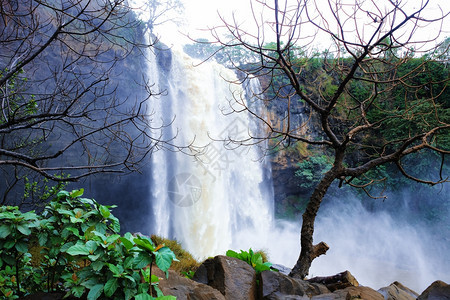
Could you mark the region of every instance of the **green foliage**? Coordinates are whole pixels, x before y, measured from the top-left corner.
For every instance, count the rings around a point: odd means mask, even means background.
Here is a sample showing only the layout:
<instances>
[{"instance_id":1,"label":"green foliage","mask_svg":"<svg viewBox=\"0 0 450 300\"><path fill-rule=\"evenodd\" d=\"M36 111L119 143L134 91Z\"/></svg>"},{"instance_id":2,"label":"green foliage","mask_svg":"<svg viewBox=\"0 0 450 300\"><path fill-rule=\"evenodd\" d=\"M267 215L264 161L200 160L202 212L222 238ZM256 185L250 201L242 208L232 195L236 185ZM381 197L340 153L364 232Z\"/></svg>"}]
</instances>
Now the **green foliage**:
<instances>
[{"instance_id":1,"label":"green foliage","mask_svg":"<svg viewBox=\"0 0 450 300\"><path fill-rule=\"evenodd\" d=\"M226 253L227 256L237 258L247 263L254 268L257 273L259 273L266 270L270 270L272 265L272 263L268 262L264 262L263 257L263 255L259 252L255 252L250 248L248 252L240 249L240 253L238 253L232 250L228 250Z\"/></svg>"},{"instance_id":2,"label":"green foliage","mask_svg":"<svg viewBox=\"0 0 450 300\"><path fill-rule=\"evenodd\" d=\"M115 206L102 205L92 199L82 198L83 189L70 192L61 191L45 208L41 215L37 215L33 212L22 213L15 207L1 207L0 212L0 290L2 296L11 299L38 291L52 292L58 290L66 291L68 295L79 297L87 294L88 300L104 299L175 299L163 295L158 286L158 278L150 273L153 263L166 273L175 257L174 253L167 247L154 245L150 238L141 236L134 236L129 233L119 236L120 226L119 220L110 212ZM157 298L152 297L155 289ZM41 249L37 256L36 249Z\"/></svg>"},{"instance_id":3,"label":"green foliage","mask_svg":"<svg viewBox=\"0 0 450 300\"><path fill-rule=\"evenodd\" d=\"M186 275L196 271L200 264L191 254L182 247L180 243L175 240L166 239L156 235L152 235L151 238L155 245L164 245L170 248L176 256L178 260L173 262L171 269L180 273L186 276Z\"/></svg>"},{"instance_id":4,"label":"green foliage","mask_svg":"<svg viewBox=\"0 0 450 300\"><path fill-rule=\"evenodd\" d=\"M331 167L330 158L325 155L319 156L312 156L297 164L299 169L295 172L295 176L299 178L300 182L299 186L306 189L310 189L314 187L321 179L323 174L327 172Z\"/></svg>"},{"instance_id":5,"label":"green foliage","mask_svg":"<svg viewBox=\"0 0 450 300\"><path fill-rule=\"evenodd\" d=\"M47 203L49 199L57 195L58 192L62 190L67 186L67 182L57 182L53 184L55 185L50 185L50 180L47 178L43 178L40 182L30 179L27 175L23 176L24 183L24 187L23 202L34 202L33 199L39 199L39 203ZM64 177L66 175L59 176L57 175L54 177L65 178L71 177L70 176Z\"/></svg>"}]
</instances>

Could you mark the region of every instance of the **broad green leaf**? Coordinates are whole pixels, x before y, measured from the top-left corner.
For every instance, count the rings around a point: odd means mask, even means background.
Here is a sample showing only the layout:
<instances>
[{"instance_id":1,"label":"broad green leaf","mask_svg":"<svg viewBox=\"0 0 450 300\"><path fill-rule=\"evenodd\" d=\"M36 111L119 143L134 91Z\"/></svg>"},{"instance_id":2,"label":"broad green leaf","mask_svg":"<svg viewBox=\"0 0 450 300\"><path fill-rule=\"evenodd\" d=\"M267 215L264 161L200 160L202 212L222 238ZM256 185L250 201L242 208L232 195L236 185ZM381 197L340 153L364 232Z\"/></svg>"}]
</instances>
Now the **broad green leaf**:
<instances>
[{"instance_id":1,"label":"broad green leaf","mask_svg":"<svg viewBox=\"0 0 450 300\"><path fill-rule=\"evenodd\" d=\"M95 230L98 232L105 234L107 230L107 228L106 224L102 223L98 223L96 224L95 225Z\"/></svg>"},{"instance_id":2,"label":"broad green leaf","mask_svg":"<svg viewBox=\"0 0 450 300\"><path fill-rule=\"evenodd\" d=\"M112 221L111 227L112 225L112 229L115 233L119 233L120 231L120 224L119 219L111 215L108 219Z\"/></svg>"},{"instance_id":3,"label":"broad green leaf","mask_svg":"<svg viewBox=\"0 0 450 300\"><path fill-rule=\"evenodd\" d=\"M151 241L147 238L141 237L139 236L133 239L136 245L140 248L148 251L151 252L155 251L155 247Z\"/></svg>"},{"instance_id":4,"label":"broad green leaf","mask_svg":"<svg viewBox=\"0 0 450 300\"><path fill-rule=\"evenodd\" d=\"M61 246L60 250L61 252L65 252L71 247L76 244L74 243L76 242L69 242Z\"/></svg>"},{"instance_id":5,"label":"broad green leaf","mask_svg":"<svg viewBox=\"0 0 450 300\"><path fill-rule=\"evenodd\" d=\"M99 210L102 216L106 219L111 215L109 214L111 214L109 209L107 209L109 208L103 205L100 205Z\"/></svg>"},{"instance_id":6,"label":"broad green leaf","mask_svg":"<svg viewBox=\"0 0 450 300\"><path fill-rule=\"evenodd\" d=\"M84 238L85 236L86 240L91 239L96 235L93 233L95 230L95 226L91 226L89 227L84 230L85 234L84 232ZM84 223L83 225L85 225Z\"/></svg>"},{"instance_id":7,"label":"broad green leaf","mask_svg":"<svg viewBox=\"0 0 450 300\"><path fill-rule=\"evenodd\" d=\"M95 261L90 265L94 271L98 271L102 269L105 264L103 261Z\"/></svg>"},{"instance_id":8,"label":"broad green leaf","mask_svg":"<svg viewBox=\"0 0 450 300\"><path fill-rule=\"evenodd\" d=\"M71 255L73 256L80 255L89 255L90 253L89 248L85 245L77 244L69 248L66 252Z\"/></svg>"},{"instance_id":9,"label":"broad green leaf","mask_svg":"<svg viewBox=\"0 0 450 300\"><path fill-rule=\"evenodd\" d=\"M115 276L119 276L121 273L118 267L112 264L108 264L108 266L111 271Z\"/></svg>"},{"instance_id":10,"label":"broad green leaf","mask_svg":"<svg viewBox=\"0 0 450 300\"><path fill-rule=\"evenodd\" d=\"M134 285L136 282L135 278L131 277L133 276L125 275L124 278L129 279Z\"/></svg>"},{"instance_id":11,"label":"broad green leaf","mask_svg":"<svg viewBox=\"0 0 450 300\"><path fill-rule=\"evenodd\" d=\"M152 300L153 298L147 293L142 293L140 294L139 294L135 296L135 300Z\"/></svg>"},{"instance_id":12,"label":"broad green leaf","mask_svg":"<svg viewBox=\"0 0 450 300\"><path fill-rule=\"evenodd\" d=\"M62 231L61 236L66 239L70 234L71 233L77 237L81 236L79 234L79 230L77 228L71 227L67 227Z\"/></svg>"},{"instance_id":13,"label":"broad green leaf","mask_svg":"<svg viewBox=\"0 0 450 300\"><path fill-rule=\"evenodd\" d=\"M87 241L86 244L87 249L88 249L90 254L93 254L97 248L98 246L98 244L94 241Z\"/></svg>"},{"instance_id":14,"label":"broad green leaf","mask_svg":"<svg viewBox=\"0 0 450 300\"><path fill-rule=\"evenodd\" d=\"M174 296L170 295L165 295L167 296L160 296L154 300L174 300L178 299Z\"/></svg>"},{"instance_id":15,"label":"broad green leaf","mask_svg":"<svg viewBox=\"0 0 450 300\"><path fill-rule=\"evenodd\" d=\"M158 276L157 276L153 274L151 276L151 283L158 283L160 281Z\"/></svg>"},{"instance_id":16,"label":"broad green leaf","mask_svg":"<svg viewBox=\"0 0 450 300\"><path fill-rule=\"evenodd\" d=\"M6 238L11 232L11 227L9 225L5 224L0 226L0 238Z\"/></svg>"},{"instance_id":17,"label":"broad green leaf","mask_svg":"<svg viewBox=\"0 0 450 300\"><path fill-rule=\"evenodd\" d=\"M82 223L83 221L83 219L78 218L71 216L70 215L70 219L71 223Z\"/></svg>"},{"instance_id":18,"label":"broad green leaf","mask_svg":"<svg viewBox=\"0 0 450 300\"><path fill-rule=\"evenodd\" d=\"M134 259L135 269L141 269L147 266L152 262L152 257L145 253L140 252L142 253L137 254L139 255Z\"/></svg>"},{"instance_id":19,"label":"broad green leaf","mask_svg":"<svg viewBox=\"0 0 450 300\"><path fill-rule=\"evenodd\" d=\"M76 287L72 287L71 291L72 295L73 295L78 298L79 298L84 294L85 288L86 287L80 286L74 286Z\"/></svg>"},{"instance_id":20,"label":"broad green leaf","mask_svg":"<svg viewBox=\"0 0 450 300\"><path fill-rule=\"evenodd\" d=\"M236 252L232 250L228 250L226 253L226 256L235 258L239 258L239 254Z\"/></svg>"},{"instance_id":21,"label":"broad green leaf","mask_svg":"<svg viewBox=\"0 0 450 300\"><path fill-rule=\"evenodd\" d=\"M104 292L107 297L111 297L115 292L119 285L118 283L118 279L117 278L113 278L109 280L108 280L105 285L104 288Z\"/></svg>"},{"instance_id":22,"label":"broad green leaf","mask_svg":"<svg viewBox=\"0 0 450 300\"><path fill-rule=\"evenodd\" d=\"M76 199L79 201L83 203L83 204L87 204L91 205L95 203L95 200L86 198L78 198L80 199Z\"/></svg>"},{"instance_id":23,"label":"broad green leaf","mask_svg":"<svg viewBox=\"0 0 450 300\"><path fill-rule=\"evenodd\" d=\"M61 191L57 193L57 197L59 198L68 197L70 196L70 193L66 191Z\"/></svg>"},{"instance_id":24,"label":"broad green leaf","mask_svg":"<svg viewBox=\"0 0 450 300\"><path fill-rule=\"evenodd\" d=\"M20 252L24 253L28 252L28 247L27 243L19 241L15 245L16 250Z\"/></svg>"},{"instance_id":25,"label":"broad green leaf","mask_svg":"<svg viewBox=\"0 0 450 300\"><path fill-rule=\"evenodd\" d=\"M107 237L106 241L108 244L116 242L120 237L121 236L117 234L113 234L113 235Z\"/></svg>"},{"instance_id":26,"label":"broad green leaf","mask_svg":"<svg viewBox=\"0 0 450 300\"><path fill-rule=\"evenodd\" d=\"M147 293L150 289L150 284L145 282L146 283L140 283L138 286L138 294L145 293Z\"/></svg>"},{"instance_id":27,"label":"broad green leaf","mask_svg":"<svg viewBox=\"0 0 450 300\"><path fill-rule=\"evenodd\" d=\"M2 256L2 260L7 264L11 266L15 266L16 262L16 261L13 256L5 255L7 256ZM14 242L13 243L14 245Z\"/></svg>"},{"instance_id":28,"label":"broad green leaf","mask_svg":"<svg viewBox=\"0 0 450 300\"><path fill-rule=\"evenodd\" d=\"M3 219L12 219L12 220L17 218L16 214L15 214L11 212L3 212L0 214L0 218Z\"/></svg>"},{"instance_id":29,"label":"broad green leaf","mask_svg":"<svg viewBox=\"0 0 450 300\"><path fill-rule=\"evenodd\" d=\"M134 289L126 288L124 291L125 296L125 300L129 300L132 299L136 292L136 290Z\"/></svg>"},{"instance_id":30,"label":"broad green leaf","mask_svg":"<svg viewBox=\"0 0 450 300\"><path fill-rule=\"evenodd\" d=\"M11 249L13 246L14 248L15 242L12 238L12 240L7 240L3 246L6 249Z\"/></svg>"},{"instance_id":31,"label":"broad green leaf","mask_svg":"<svg viewBox=\"0 0 450 300\"><path fill-rule=\"evenodd\" d=\"M98 284L94 286L90 289L90 290L87 297L88 300L94 300L98 299L101 295L102 294L104 285L102 284Z\"/></svg>"},{"instance_id":32,"label":"broad green leaf","mask_svg":"<svg viewBox=\"0 0 450 300\"><path fill-rule=\"evenodd\" d=\"M168 247L164 247L155 252L154 252L156 264L161 270L165 272L169 269L171 264L175 257L174 253Z\"/></svg>"},{"instance_id":33,"label":"broad green leaf","mask_svg":"<svg viewBox=\"0 0 450 300\"><path fill-rule=\"evenodd\" d=\"M84 192L84 189L82 188L78 190L73 190L70 194L71 197L74 198L82 196Z\"/></svg>"},{"instance_id":34,"label":"broad green leaf","mask_svg":"<svg viewBox=\"0 0 450 300\"><path fill-rule=\"evenodd\" d=\"M133 264L134 257L127 257L125 260L123 265L125 269L131 269Z\"/></svg>"},{"instance_id":35,"label":"broad green leaf","mask_svg":"<svg viewBox=\"0 0 450 300\"><path fill-rule=\"evenodd\" d=\"M44 232L42 234L41 232L38 236L39 245L42 246L44 246L46 243L48 239L48 234Z\"/></svg>"},{"instance_id":36,"label":"broad green leaf","mask_svg":"<svg viewBox=\"0 0 450 300\"><path fill-rule=\"evenodd\" d=\"M77 274L80 279L88 279L80 284L88 289L92 289L94 286L101 285L103 286L104 285L100 283L98 278L94 278L92 277L93 273L88 270L85 270L89 268L85 268L80 271ZM102 287L101 291L103 289Z\"/></svg>"},{"instance_id":37,"label":"broad green leaf","mask_svg":"<svg viewBox=\"0 0 450 300\"><path fill-rule=\"evenodd\" d=\"M36 219L37 217L37 215L33 212L35 211L30 211L28 212L27 212L23 214L22 213L22 218L27 221Z\"/></svg>"},{"instance_id":38,"label":"broad green leaf","mask_svg":"<svg viewBox=\"0 0 450 300\"><path fill-rule=\"evenodd\" d=\"M97 254L95 255L88 255L88 259L93 262L97 260L101 255L102 254Z\"/></svg>"},{"instance_id":39,"label":"broad green leaf","mask_svg":"<svg viewBox=\"0 0 450 300\"><path fill-rule=\"evenodd\" d=\"M95 234L95 236L101 238L97 240L101 241L105 241L107 239L106 235L101 232L96 231L92 231L93 234Z\"/></svg>"},{"instance_id":40,"label":"broad green leaf","mask_svg":"<svg viewBox=\"0 0 450 300\"><path fill-rule=\"evenodd\" d=\"M128 251L129 250L134 247L134 243L127 238L125 237L120 237L120 240Z\"/></svg>"},{"instance_id":41,"label":"broad green leaf","mask_svg":"<svg viewBox=\"0 0 450 300\"><path fill-rule=\"evenodd\" d=\"M63 215L71 216L73 217L75 216L73 212L74 211L63 209L59 209L58 212L59 213Z\"/></svg>"},{"instance_id":42,"label":"broad green leaf","mask_svg":"<svg viewBox=\"0 0 450 300\"><path fill-rule=\"evenodd\" d=\"M153 287L157 294L157 299L159 299L159 298L164 296L163 292L161 290L158 286L159 285L154 285Z\"/></svg>"}]
</instances>

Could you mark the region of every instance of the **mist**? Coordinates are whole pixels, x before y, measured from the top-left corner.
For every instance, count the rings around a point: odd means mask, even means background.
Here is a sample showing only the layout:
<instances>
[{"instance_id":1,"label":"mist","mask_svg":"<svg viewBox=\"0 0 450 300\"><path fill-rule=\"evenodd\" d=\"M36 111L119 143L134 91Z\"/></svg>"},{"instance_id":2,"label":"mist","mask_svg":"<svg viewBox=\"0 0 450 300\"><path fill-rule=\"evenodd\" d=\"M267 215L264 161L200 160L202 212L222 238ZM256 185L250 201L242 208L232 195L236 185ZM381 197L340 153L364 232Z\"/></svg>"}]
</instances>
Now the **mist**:
<instances>
[{"instance_id":1,"label":"mist","mask_svg":"<svg viewBox=\"0 0 450 300\"><path fill-rule=\"evenodd\" d=\"M450 259L448 255L450 244L445 232L450 228L450 223L448 219L431 227L417 220L414 224L408 216L416 214L407 205L403 205L398 211L393 213L389 208L390 203L377 200L380 207L384 205L384 209L378 209L374 211L365 207L356 197L344 197L340 198L328 197L319 211L316 221L314 243L326 242L330 247L326 255L320 256L314 260L308 277L323 276L330 276L346 270L350 271L361 285L369 286L375 289L390 285L393 281L398 281L420 294L425 289L435 280L450 281ZM249 247L266 250L272 263L281 264L290 268L294 266L300 252L300 236L301 216L297 221L278 220L276 228L264 237L254 237L242 244L242 249ZM412 197L408 192L404 192L398 196L403 204L407 204ZM449 216L448 208L443 214Z\"/></svg>"}]
</instances>

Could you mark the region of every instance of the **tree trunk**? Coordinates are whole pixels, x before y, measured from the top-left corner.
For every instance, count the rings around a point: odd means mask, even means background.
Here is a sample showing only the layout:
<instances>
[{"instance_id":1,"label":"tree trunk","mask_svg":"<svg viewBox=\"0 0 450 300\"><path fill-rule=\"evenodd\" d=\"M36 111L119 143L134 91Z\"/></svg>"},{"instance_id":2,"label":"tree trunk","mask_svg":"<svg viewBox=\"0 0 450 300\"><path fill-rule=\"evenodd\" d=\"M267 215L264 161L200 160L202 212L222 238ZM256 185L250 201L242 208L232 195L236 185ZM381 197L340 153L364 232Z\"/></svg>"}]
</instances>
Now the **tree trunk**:
<instances>
[{"instance_id":1,"label":"tree trunk","mask_svg":"<svg viewBox=\"0 0 450 300\"><path fill-rule=\"evenodd\" d=\"M303 216L300 241L301 243L301 252L296 264L289 275L293 277L304 279L308 274L313 259L320 255L325 253L328 250L328 246L322 242L314 246L313 241L314 225L315 219L323 198L331 184L337 177L338 172L333 168L328 171L316 187L311 196Z\"/></svg>"}]
</instances>

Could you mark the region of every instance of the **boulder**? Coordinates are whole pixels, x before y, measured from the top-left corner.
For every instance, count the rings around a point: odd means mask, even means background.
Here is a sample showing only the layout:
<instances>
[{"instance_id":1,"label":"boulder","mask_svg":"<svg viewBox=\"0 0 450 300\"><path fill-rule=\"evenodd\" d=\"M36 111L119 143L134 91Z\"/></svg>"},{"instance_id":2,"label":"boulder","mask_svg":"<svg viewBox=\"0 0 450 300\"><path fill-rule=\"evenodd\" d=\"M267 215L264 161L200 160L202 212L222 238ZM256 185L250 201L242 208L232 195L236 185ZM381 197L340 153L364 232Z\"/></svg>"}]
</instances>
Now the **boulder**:
<instances>
[{"instance_id":1,"label":"boulder","mask_svg":"<svg viewBox=\"0 0 450 300\"><path fill-rule=\"evenodd\" d=\"M289 268L283 265L279 264L272 264L271 269L271 270L280 272L286 275L289 275L291 271L291 268Z\"/></svg>"},{"instance_id":2,"label":"boulder","mask_svg":"<svg viewBox=\"0 0 450 300\"><path fill-rule=\"evenodd\" d=\"M415 300L419 296L417 293L410 289L406 287L402 284L396 281L387 287L384 287L378 290L379 293L383 295L385 300Z\"/></svg>"},{"instance_id":3,"label":"boulder","mask_svg":"<svg viewBox=\"0 0 450 300\"><path fill-rule=\"evenodd\" d=\"M310 279L307 280L308 282L313 283L319 283L324 285L332 292L339 289L343 289L348 287L355 286L355 287L360 286L358 282L352 274L348 271L345 271L332 276L322 277L314 277Z\"/></svg>"},{"instance_id":4,"label":"boulder","mask_svg":"<svg viewBox=\"0 0 450 300\"><path fill-rule=\"evenodd\" d=\"M328 294L324 294L312 297L311 300L354 300L358 299L371 300L384 300L384 298L381 294L374 290L368 287L360 286L354 287L356 286L351 286L344 289L340 289Z\"/></svg>"},{"instance_id":5,"label":"boulder","mask_svg":"<svg viewBox=\"0 0 450 300\"><path fill-rule=\"evenodd\" d=\"M176 296L178 300L225 300L225 297L217 290L207 285L199 283L182 276L178 275L175 271L169 270L169 277L165 279L165 274L161 270L157 268L152 268L154 274L160 278L159 287L164 295L171 295Z\"/></svg>"},{"instance_id":6,"label":"boulder","mask_svg":"<svg viewBox=\"0 0 450 300\"><path fill-rule=\"evenodd\" d=\"M417 299L420 300L443 300L450 299L450 285L442 281L435 281L426 289L423 292Z\"/></svg>"},{"instance_id":7,"label":"boulder","mask_svg":"<svg viewBox=\"0 0 450 300\"><path fill-rule=\"evenodd\" d=\"M240 300L251 300L256 299L256 272L250 265L243 261L235 258L220 255L210 259L207 259L197 270L194 275L193 280L210 286L221 292L225 297L225 299Z\"/></svg>"},{"instance_id":8,"label":"boulder","mask_svg":"<svg viewBox=\"0 0 450 300\"><path fill-rule=\"evenodd\" d=\"M275 300L282 299L308 299L313 296L331 292L323 285L316 283L312 283L299 279L293 278L279 272L267 271L263 271L260 275L258 292L259 296L259 299Z\"/></svg>"}]
</instances>

